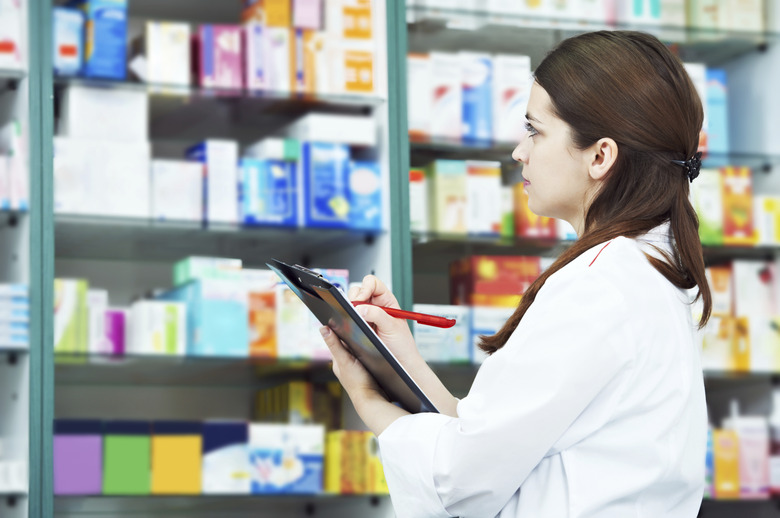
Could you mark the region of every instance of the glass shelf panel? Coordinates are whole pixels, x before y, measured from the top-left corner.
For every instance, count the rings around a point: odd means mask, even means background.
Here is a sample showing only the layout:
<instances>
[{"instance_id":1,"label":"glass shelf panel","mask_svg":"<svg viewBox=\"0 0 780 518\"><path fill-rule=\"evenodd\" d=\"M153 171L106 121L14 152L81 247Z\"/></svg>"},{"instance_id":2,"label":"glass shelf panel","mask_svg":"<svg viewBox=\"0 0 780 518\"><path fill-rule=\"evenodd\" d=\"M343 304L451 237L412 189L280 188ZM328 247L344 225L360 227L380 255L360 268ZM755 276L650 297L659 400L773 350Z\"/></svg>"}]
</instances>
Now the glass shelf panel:
<instances>
[{"instance_id":1,"label":"glass shelf panel","mask_svg":"<svg viewBox=\"0 0 780 518\"><path fill-rule=\"evenodd\" d=\"M722 63L747 52L763 48L770 43L780 39L780 34L773 32L755 32L639 24L609 23L584 20L456 9L445 9L410 5L408 9L409 48L416 52L423 52L431 50L455 50L461 48L485 51L522 53L531 56L532 66L536 66L550 48L565 38L581 33L599 30L637 30L653 34L673 48L684 61L696 61L714 65Z\"/></svg>"},{"instance_id":2,"label":"glass shelf panel","mask_svg":"<svg viewBox=\"0 0 780 518\"><path fill-rule=\"evenodd\" d=\"M289 227L257 227L234 224L210 224L206 227L199 221L160 221L149 219L57 214L55 218L55 253L58 258L80 258L114 260L153 261L174 261L190 255L234 257L243 259L248 266L264 266L265 261L271 257L286 261L301 262L302 257L310 256L318 249L340 249L372 242L380 233L339 229L320 229Z\"/></svg>"},{"instance_id":3,"label":"glass shelf panel","mask_svg":"<svg viewBox=\"0 0 780 518\"><path fill-rule=\"evenodd\" d=\"M7 90L16 90L19 82L26 77L26 72L22 70L16 69L0 68L0 95Z\"/></svg>"},{"instance_id":4,"label":"glass shelf panel","mask_svg":"<svg viewBox=\"0 0 780 518\"><path fill-rule=\"evenodd\" d=\"M54 510L56 515L92 515L111 516L124 515L145 516L149 515L162 516L223 516L230 514L259 516L304 516L312 514L317 507L322 507L322 511L337 510L346 506L354 510L365 509L366 516L376 512L376 507L390 506L389 495L339 495L322 493L307 495L230 495L156 496L56 496L54 500Z\"/></svg>"}]
</instances>

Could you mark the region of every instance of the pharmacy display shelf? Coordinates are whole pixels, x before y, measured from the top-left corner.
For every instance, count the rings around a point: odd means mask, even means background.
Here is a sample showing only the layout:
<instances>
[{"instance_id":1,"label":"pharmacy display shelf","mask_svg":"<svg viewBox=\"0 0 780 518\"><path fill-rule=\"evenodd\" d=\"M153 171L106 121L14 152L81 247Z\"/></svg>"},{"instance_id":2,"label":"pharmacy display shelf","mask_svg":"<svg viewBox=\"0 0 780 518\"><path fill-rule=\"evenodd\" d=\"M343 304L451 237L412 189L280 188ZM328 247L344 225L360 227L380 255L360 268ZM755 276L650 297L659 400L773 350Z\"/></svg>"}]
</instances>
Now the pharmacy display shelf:
<instances>
[{"instance_id":1,"label":"pharmacy display shelf","mask_svg":"<svg viewBox=\"0 0 780 518\"><path fill-rule=\"evenodd\" d=\"M152 386L261 388L275 385L288 379L306 379L311 381L334 380L330 361L324 360L213 357L136 355L116 356L95 354L55 353L55 384L60 385L91 385ZM478 369L477 365L466 363L440 363L432 362L430 367L444 379L463 377L472 378Z\"/></svg>"},{"instance_id":2,"label":"pharmacy display shelf","mask_svg":"<svg viewBox=\"0 0 780 518\"><path fill-rule=\"evenodd\" d=\"M382 233L341 229L323 229L288 227L253 227L236 224L214 224L204 227L201 222L177 222L135 218L118 218L95 216L57 214L55 218L55 253L57 258L147 261L171 262L192 255L241 258L248 267L263 266L268 258L307 265L315 250L340 250L373 242Z\"/></svg>"},{"instance_id":3,"label":"pharmacy display shelf","mask_svg":"<svg viewBox=\"0 0 780 518\"><path fill-rule=\"evenodd\" d=\"M175 138L181 135L182 130L197 126L206 128L223 125L229 120L231 126L244 126L252 128L271 127L278 128L307 113L312 112L363 115L370 114L385 103L384 99L373 96L330 94L314 94L236 89L219 89L172 85L152 84L129 81L109 80L73 77L56 77L54 81L55 97L55 119L59 118L60 100L63 90L70 86L82 86L94 88L126 90L145 92L149 93L149 133L152 138Z\"/></svg>"},{"instance_id":4,"label":"pharmacy display shelf","mask_svg":"<svg viewBox=\"0 0 780 518\"><path fill-rule=\"evenodd\" d=\"M0 94L8 90L16 90L20 81L26 77L26 72L18 69L14 69L0 68Z\"/></svg>"},{"instance_id":5,"label":"pharmacy display shelf","mask_svg":"<svg viewBox=\"0 0 780 518\"><path fill-rule=\"evenodd\" d=\"M54 504L54 511L56 516L87 516L91 515L108 516L132 515L137 516L208 516L221 517L226 515L240 517L249 516L261 518L267 516L284 516L294 518L314 515L324 517L336 517L346 510L357 513L363 510L364 514L354 514L358 516L370 516L377 512L377 508L390 508L389 495L339 495L322 493L313 495L294 495L290 494L266 495L218 495L166 496L56 496Z\"/></svg>"},{"instance_id":6,"label":"pharmacy display shelf","mask_svg":"<svg viewBox=\"0 0 780 518\"><path fill-rule=\"evenodd\" d=\"M776 518L780 517L780 504L777 499L759 500L729 500L709 499L703 499L698 517L701 518L731 518L738 517L765 518Z\"/></svg>"},{"instance_id":7,"label":"pharmacy display shelf","mask_svg":"<svg viewBox=\"0 0 780 518\"><path fill-rule=\"evenodd\" d=\"M467 140L433 137L428 139L410 138L410 148L413 166L422 166L438 158L492 160L507 163L514 162L511 155L517 143L471 140ZM773 155L754 153L735 152L726 154L718 153L709 153L703 159L703 168L714 168L728 165L735 166L749 167L756 172L768 173L780 167L780 155Z\"/></svg>"},{"instance_id":8,"label":"pharmacy display shelf","mask_svg":"<svg viewBox=\"0 0 780 518\"><path fill-rule=\"evenodd\" d=\"M651 25L606 23L580 20L457 9L449 9L421 6L408 6L407 11L409 49L414 52L424 52L432 50L457 50L466 48L477 51L517 54L518 47L531 57L532 67L536 66L550 49L564 39L578 34L599 30L637 30L653 34L673 48L684 62L702 62L710 66L721 64L749 52L766 48L768 44L780 40L780 32L754 32Z\"/></svg>"}]
</instances>

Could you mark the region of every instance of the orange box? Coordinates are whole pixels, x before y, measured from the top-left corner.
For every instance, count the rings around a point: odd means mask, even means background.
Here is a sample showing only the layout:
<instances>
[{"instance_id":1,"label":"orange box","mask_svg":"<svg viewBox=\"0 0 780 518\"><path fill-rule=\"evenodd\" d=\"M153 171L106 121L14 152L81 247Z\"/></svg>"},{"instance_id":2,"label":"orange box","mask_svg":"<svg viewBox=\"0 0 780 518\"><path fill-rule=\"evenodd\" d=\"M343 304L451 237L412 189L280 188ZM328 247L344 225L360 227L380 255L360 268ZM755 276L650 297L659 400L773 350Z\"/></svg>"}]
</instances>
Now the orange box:
<instances>
[{"instance_id":1,"label":"orange box","mask_svg":"<svg viewBox=\"0 0 780 518\"><path fill-rule=\"evenodd\" d=\"M153 423L153 432L151 440L151 494L168 494L179 495L200 494L202 486L202 425L198 422L163 421Z\"/></svg>"},{"instance_id":2,"label":"orange box","mask_svg":"<svg viewBox=\"0 0 780 518\"><path fill-rule=\"evenodd\" d=\"M265 22L267 26L274 27L292 27L292 8L291 4L292 0L262 0L263 8L265 15Z\"/></svg>"},{"instance_id":3,"label":"orange box","mask_svg":"<svg viewBox=\"0 0 780 518\"><path fill-rule=\"evenodd\" d=\"M725 167L721 169L723 192L723 198L724 224L723 228L724 238L724 244L750 246L755 245L756 237L754 230L753 217L752 174L750 168L744 167Z\"/></svg>"},{"instance_id":4,"label":"orange box","mask_svg":"<svg viewBox=\"0 0 780 518\"><path fill-rule=\"evenodd\" d=\"M557 230L554 218L539 216L532 212L528 206L528 197L524 190L522 183L518 183L513 186L514 191L515 207L515 232L517 236L531 238L548 238L553 239L557 238Z\"/></svg>"},{"instance_id":5,"label":"orange box","mask_svg":"<svg viewBox=\"0 0 780 518\"><path fill-rule=\"evenodd\" d=\"M450 263L450 304L463 305L501 307L516 307L522 295L541 272L539 257L511 256L472 256Z\"/></svg>"}]
</instances>

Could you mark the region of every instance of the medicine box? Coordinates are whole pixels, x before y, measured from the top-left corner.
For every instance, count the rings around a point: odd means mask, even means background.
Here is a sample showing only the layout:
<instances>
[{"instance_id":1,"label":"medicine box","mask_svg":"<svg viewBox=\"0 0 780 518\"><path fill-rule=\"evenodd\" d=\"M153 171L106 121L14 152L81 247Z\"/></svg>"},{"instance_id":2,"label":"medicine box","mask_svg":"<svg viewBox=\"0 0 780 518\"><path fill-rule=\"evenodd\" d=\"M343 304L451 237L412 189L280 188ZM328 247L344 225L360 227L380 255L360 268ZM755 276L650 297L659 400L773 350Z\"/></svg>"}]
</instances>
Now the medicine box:
<instances>
[{"instance_id":1,"label":"medicine box","mask_svg":"<svg viewBox=\"0 0 780 518\"><path fill-rule=\"evenodd\" d=\"M515 229L516 235L521 237L555 239L557 236L557 230L555 220L551 218L535 214L528 205L529 201L528 195L525 191L523 183L518 183L514 185L515 200Z\"/></svg>"},{"instance_id":2,"label":"medicine box","mask_svg":"<svg viewBox=\"0 0 780 518\"><path fill-rule=\"evenodd\" d=\"M203 217L203 197L204 167L202 163L180 160L154 159L151 163L151 214L153 219L164 221L200 221Z\"/></svg>"},{"instance_id":3,"label":"medicine box","mask_svg":"<svg viewBox=\"0 0 780 518\"><path fill-rule=\"evenodd\" d=\"M144 75L141 79L148 83L164 85L189 85L191 80L190 66L191 40L190 25L185 23L154 21L146 21L144 34L134 41L133 53L141 55L145 63Z\"/></svg>"},{"instance_id":4,"label":"medicine box","mask_svg":"<svg viewBox=\"0 0 780 518\"><path fill-rule=\"evenodd\" d=\"M53 25L53 49L52 58L55 74L62 76L72 76L80 74L83 65L84 53L83 35L84 31L84 15L80 10L62 7L54 7L52 11ZM3 10L3 19L8 14Z\"/></svg>"},{"instance_id":5,"label":"medicine box","mask_svg":"<svg viewBox=\"0 0 780 518\"><path fill-rule=\"evenodd\" d=\"M56 419L54 423L53 446L53 457L54 473L53 482L55 495L98 495L102 493L103 464L103 441L101 425L100 421L90 420L68 420Z\"/></svg>"},{"instance_id":6,"label":"medicine box","mask_svg":"<svg viewBox=\"0 0 780 518\"><path fill-rule=\"evenodd\" d=\"M501 162L477 161L466 161L466 168L467 177L466 182L466 201L467 219L466 226L469 234L492 235L498 235L501 230L501 204L496 201L501 199Z\"/></svg>"},{"instance_id":7,"label":"medicine box","mask_svg":"<svg viewBox=\"0 0 780 518\"><path fill-rule=\"evenodd\" d=\"M151 493L157 495L196 495L202 493L202 454L203 448L202 423L186 421L154 421L152 427L153 431L151 442L152 459L151 466Z\"/></svg>"},{"instance_id":8,"label":"medicine box","mask_svg":"<svg viewBox=\"0 0 780 518\"><path fill-rule=\"evenodd\" d=\"M296 60L294 32L289 27L264 27L263 64L264 81L268 90L281 93L293 91L295 83Z\"/></svg>"},{"instance_id":9,"label":"medicine box","mask_svg":"<svg viewBox=\"0 0 780 518\"><path fill-rule=\"evenodd\" d=\"M426 168L429 200L431 230L435 232L454 234L466 234L467 230L467 169L465 161L453 160L436 160Z\"/></svg>"},{"instance_id":10,"label":"medicine box","mask_svg":"<svg viewBox=\"0 0 780 518\"><path fill-rule=\"evenodd\" d=\"M313 383L305 381L291 381L271 388L258 391L255 398L255 405L254 418L259 421L268 422L275 422L291 424L309 424L313 422Z\"/></svg>"},{"instance_id":11,"label":"medicine box","mask_svg":"<svg viewBox=\"0 0 780 518\"><path fill-rule=\"evenodd\" d=\"M18 69L22 67L24 62L23 51L22 34L22 11L25 5L16 0L0 0L0 68L14 69Z\"/></svg>"},{"instance_id":12,"label":"medicine box","mask_svg":"<svg viewBox=\"0 0 780 518\"><path fill-rule=\"evenodd\" d=\"M174 264L173 273L173 285L178 286L197 279L240 279L242 274L242 259L237 259L214 257L190 256L179 261Z\"/></svg>"},{"instance_id":13,"label":"medicine box","mask_svg":"<svg viewBox=\"0 0 780 518\"><path fill-rule=\"evenodd\" d=\"M431 90L432 94L430 132L432 136L446 138L459 139L462 135L462 123L463 115L461 59L458 53L432 52L430 56L431 64Z\"/></svg>"},{"instance_id":14,"label":"medicine box","mask_svg":"<svg viewBox=\"0 0 780 518\"><path fill-rule=\"evenodd\" d=\"M429 216L429 204L428 185L424 169L411 169L409 175L409 194L410 216L410 231L415 232L424 233L430 231Z\"/></svg>"},{"instance_id":15,"label":"medicine box","mask_svg":"<svg viewBox=\"0 0 780 518\"><path fill-rule=\"evenodd\" d=\"M62 137L97 140L121 141L134 143L148 140L148 125L149 101L147 92L127 89L115 89L75 85L71 85L66 88L62 97L61 114L58 134Z\"/></svg>"},{"instance_id":16,"label":"medicine box","mask_svg":"<svg viewBox=\"0 0 780 518\"><path fill-rule=\"evenodd\" d=\"M492 98L493 82L493 62L491 54L471 52L460 52L462 80L462 99L463 103L462 112L462 135L464 139L472 140L487 141L491 140L493 133L492 112L493 102Z\"/></svg>"},{"instance_id":17,"label":"medicine box","mask_svg":"<svg viewBox=\"0 0 780 518\"><path fill-rule=\"evenodd\" d=\"M248 423L243 421L204 421L202 427L203 452L202 463L202 494L249 494L251 490L251 469L249 461L248 442Z\"/></svg>"},{"instance_id":18,"label":"medicine box","mask_svg":"<svg viewBox=\"0 0 780 518\"><path fill-rule=\"evenodd\" d=\"M267 137L245 148L243 152L243 156L249 158L268 160L297 161L300 159L300 141L290 138Z\"/></svg>"},{"instance_id":19,"label":"medicine box","mask_svg":"<svg viewBox=\"0 0 780 518\"><path fill-rule=\"evenodd\" d=\"M431 60L427 54L408 54L407 59L407 96L408 130L411 139L424 140L430 136L431 130L431 112L433 98Z\"/></svg>"},{"instance_id":20,"label":"medicine box","mask_svg":"<svg viewBox=\"0 0 780 518\"><path fill-rule=\"evenodd\" d=\"M242 28L237 25L216 25L206 24L199 26L197 34L193 41L194 57L193 62L197 79L197 83L206 88L239 89L243 88Z\"/></svg>"},{"instance_id":21,"label":"medicine box","mask_svg":"<svg viewBox=\"0 0 780 518\"><path fill-rule=\"evenodd\" d=\"M725 167L721 169L723 192L723 233L725 245L741 245L752 246L755 242L755 235L753 225L752 173L749 167Z\"/></svg>"},{"instance_id":22,"label":"medicine box","mask_svg":"<svg viewBox=\"0 0 780 518\"><path fill-rule=\"evenodd\" d=\"M293 26L297 28L319 30L323 28L323 0L293 0Z\"/></svg>"},{"instance_id":23,"label":"medicine box","mask_svg":"<svg viewBox=\"0 0 780 518\"><path fill-rule=\"evenodd\" d=\"M177 287L159 297L160 300L177 302L186 311L186 331L183 335L187 337L186 354L194 356L247 357L249 344L247 317L247 287L241 280L225 279L198 279Z\"/></svg>"},{"instance_id":24,"label":"medicine box","mask_svg":"<svg viewBox=\"0 0 780 518\"><path fill-rule=\"evenodd\" d=\"M283 130L286 136L302 142L306 141L319 143L342 144L353 146L364 146L371 147L377 145L377 128L375 119L370 116L311 113L300 118Z\"/></svg>"},{"instance_id":25,"label":"medicine box","mask_svg":"<svg viewBox=\"0 0 780 518\"><path fill-rule=\"evenodd\" d=\"M493 57L493 139L497 141L518 143L525 133L525 119L528 100L533 79L531 73L531 64L529 56L500 54Z\"/></svg>"},{"instance_id":26,"label":"medicine box","mask_svg":"<svg viewBox=\"0 0 780 518\"><path fill-rule=\"evenodd\" d=\"M723 178L719 169L702 169L695 182L690 183L690 194L692 203L699 220L699 236L703 245L722 245L724 240Z\"/></svg>"},{"instance_id":27,"label":"medicine box","mask_svg":"<svg viewBox=\"0 0 780 518\"><path fill-rule=\"evenodd\" d=\"M349 227L356 230L377 231L382 230L382 211L383 207L381 170L378 162L372 161L352 161L349 166L348 191L349 213Z\"/></svg>"},{"instance_id":28,"label":"medicine box","mask_svg":"<svg viewBox=\"0 0 780 518\"><path fill-rule=\"evenodd\" d=\"M324 427L320 425L293 425L252 423L250 427L250 461L252 468L252 494L280 493L291 494L315 494L321 492L323 487L324 455Z\"/></svg>"},{"instance_id":29,"label":"medicine box","mask_svg":"<svg viewBox=\"0 0 780 518\"><path fill-rule=\"evenodd\" d=\"M151 423L147 421L108 421L103 423L103 495L149 495L151 490Z\"/></svg>"},{"instance_id":30,"label":"medicine box","mask_svg":"<svg viewBox=\"0 0 780 518\"><path fill-rule=\"evenodd\" d=\"M455 325L449 328L441 328L420 324L414 321L413 328L416 343L420 353L426 361L446 363L462 363L470 361L470 307L464 306L421 304L415 304L413 311L425 314L434 315L456 320Z\"/></svg>"},{"instance_id":31,"label":"medicine box","mask_svg":"<svg viewBox=\"0 0 780 518\"><path fill-rule=\"evenodd\" d=\"M240 162L241 185L240 194L242 220L245 225L269 225L296 226L299 220L298 209L297 163L292 161L244 158Z\"/></svg>"},{"instance_id":32,"label":"medicine box","mask_svg":"<svg viewBox=\"0 0 780 518\"><path fill-rule=\"evenodd\" d=\"M243 281L247 289L249 357L277 358L276 308L276 286L280 281L276 274L268 270L262 270L244 269L242 273Z\"/></svg>"},{"instance_id":33,"label":"medicine box","mask_svg":"<svg viewBox=\"0 0 780 518\"><path fill-rule=\"evenodd\" d=\"M487 358L487 354L483 350L479 348L482 336L491 336L497 333L504 325L514 312L516 308L510 307L499 307L473 306L471 309L471 325L469 345L470 345L470 358L472 363L481 364Z\"/></svg>"},{"instance_id":34,"label":"medicine box","mask_svg":"<svg viewBox=\"0 0 780 518\"><path fill-rule=\"evenodd\" d=\"M326 0L325 5L325 26L330 37L355 40L372 40L374 32L373 24L374 20L371 0Z\"/></svg>"},{"instance_id":35,"label":"medicine box","mask_svg":"<svg viewBox=\"0 0 780 518\"><path fill-rule=\"evenodd\" d=\"M281 283L276 286L276 316L277 350L278 359L314 359L325 360L330 358L330 353L318 330L321 325L301 300L285 284Z\"/></svg>"},{"instance_id":36,"label":"medicine box","mask_svg":"<svg viewBox=\"0 0 780 518\"><path fill-rule=\"evenodd\" d=\"M86 299L88 287L87 281L76 279L55 279L54 286L54 351L61 353L87 353L88 319Z\"/></svg>"},{"instance_id":37,"label":"medicine box","mask_svg":"<svg viewBox=\"0 0 780 518\"><path fill-rule=\"evenodd\" d=\"M245 85L248 90L265 90L268 86L266 75L266 64L264 59L265 49L264 51L266 26L256 22L248 22L242 28L242 48L244 63L244 81Z\"/></svg>"},{"instance_id":38,"label":"medicine box","mask_svg":"<svg viewBox=\"0 0 780 518\"><path fill-rule=\"evenodd\" d=\"M75 6L83 10L86 16L85 55L84 76L89 77L115 79L125 79L126 73L127 38L127 14L128 4L127 0L75 0L68 5Z\"/></svg>"},{"instance_id":39,"label":"medicine box","mask_svg":"<svg viewBox=\"0 0 780 518\"><path fill-rule=\"evenodd\" d=\"M204 211L205 221L212 223L236 223L239 215L238 202L238 145L237 141L227 140L209 139L189 148L186 155L188 160L199 162L205 165L204 190Z\"/></svg>"},{"instance_id":40,"label":"medicine box","mask_svg":"<svg viewBox=\"0 0 780 518\"><path fill-rule=\"evenodd\" d=\"M88 318L88 338L87 351L93 354L105 354L109 352L109 347L106 342L105 327L105 313L108 307L108 292L105 290L87 289L86 299Z\"/></svg>"},{"instance_id":41,"label":"medicine box","mask_svg":"<svg viewBox=\"0 0 780 518\"><path fill-rule=\"evenodd\" d=\"M187 352L187 306L182 303L153 300L142 300L134 303L131 307L130 313L129 340L129 352L138 355L184 356Z\"/></svg>"},{"instance_id":42,"label":"medicine box","mask_svg":"<svg viewBox=\"0 0 780 518\"><path fill-rule=\"evenodd\" d=\"M754 197L753 201L754 207L754 220L757 243L757 245L775 245L780 244L780 196L759 195Z\"/></svg>"},{"instance_id":43,"label":"medicine box","mask_svg":"<svg viewBox=\"0 0 780 518\"><path fill-rule=\"evenodd\" d=\"M450 263L450 303L458 305L505 307L513 308L517 306L521 296L541 272L539 257L523 256L497 256L475 255Z\"/></svg>"},{"instance_id":44,"label":"medicine box","mask_svg":"<svg viewBox=\"0 0 780 518\"><path fill-rule=\"evenodd\" d=\"M343 228L348 225L350 212L349 201L349 150L346 145L320 142L304 142L302 148L302 178L301 183L302 225L306 227Z\"/></svg>"},{"instance_id":45,"label":"medicine box","mask_svg":"<svg viewBox=\"0 0 780 518\"><path fill-rule=\"evenodd\" d=\"M726 71L722 69L707 69L706 74L707 82L706 99L707 109L709 122L708 127L708 150L710 157L723 162L727 161L725 155L730 152L729 137L728 110L728 96Z\"/></svg>"}]
</instances>

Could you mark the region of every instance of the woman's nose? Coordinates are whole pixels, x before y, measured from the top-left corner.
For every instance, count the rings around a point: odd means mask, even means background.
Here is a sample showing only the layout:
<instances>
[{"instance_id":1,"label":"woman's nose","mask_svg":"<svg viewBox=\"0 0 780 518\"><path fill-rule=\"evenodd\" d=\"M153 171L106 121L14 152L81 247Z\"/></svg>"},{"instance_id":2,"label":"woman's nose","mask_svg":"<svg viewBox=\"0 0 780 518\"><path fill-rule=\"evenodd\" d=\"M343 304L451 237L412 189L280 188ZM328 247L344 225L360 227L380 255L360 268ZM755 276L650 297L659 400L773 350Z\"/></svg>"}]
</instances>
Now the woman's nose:
<instances>
[{"instance_id":1,"label":"woman's nose","mask_svg":"<svg viewBox=\"0 0 780 518\"><path fill-rule=\"evenodd\" d=\"M528 149L530 138L528 138L527 131L521 139L519 144L515 148L512 153L512 158L516 161L526 164L528 159Z\"/></svg>"}]
</instances>

